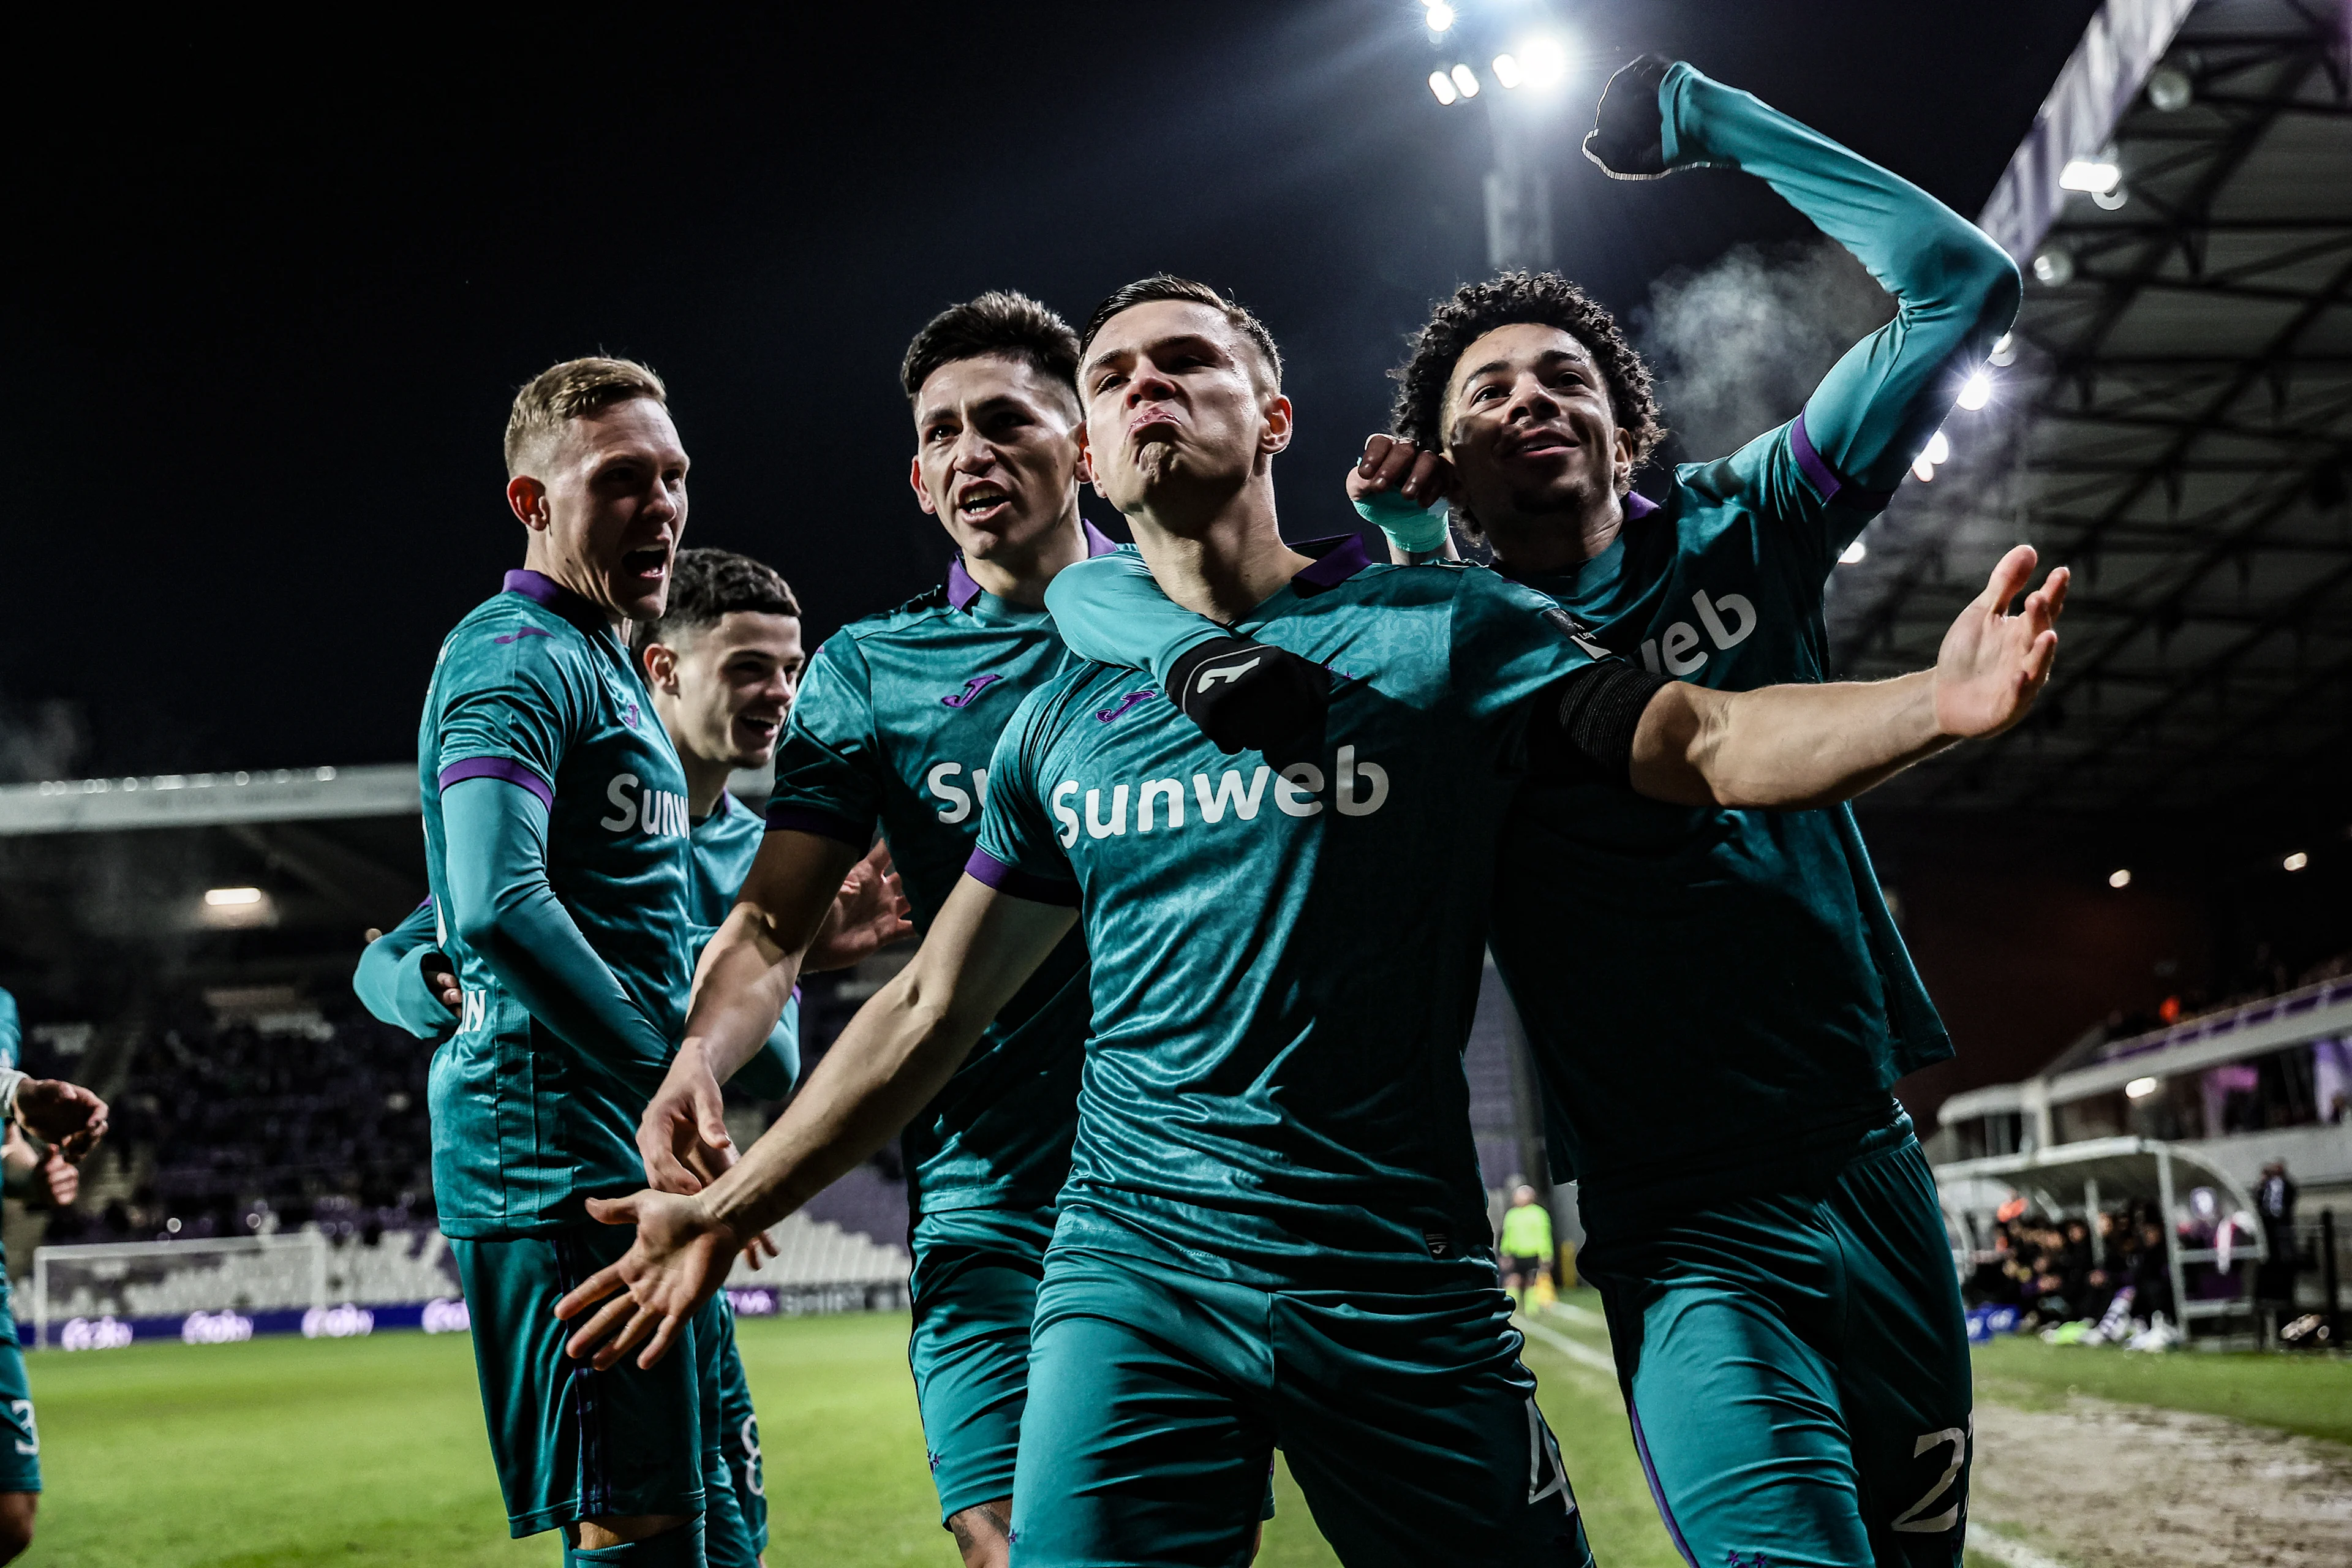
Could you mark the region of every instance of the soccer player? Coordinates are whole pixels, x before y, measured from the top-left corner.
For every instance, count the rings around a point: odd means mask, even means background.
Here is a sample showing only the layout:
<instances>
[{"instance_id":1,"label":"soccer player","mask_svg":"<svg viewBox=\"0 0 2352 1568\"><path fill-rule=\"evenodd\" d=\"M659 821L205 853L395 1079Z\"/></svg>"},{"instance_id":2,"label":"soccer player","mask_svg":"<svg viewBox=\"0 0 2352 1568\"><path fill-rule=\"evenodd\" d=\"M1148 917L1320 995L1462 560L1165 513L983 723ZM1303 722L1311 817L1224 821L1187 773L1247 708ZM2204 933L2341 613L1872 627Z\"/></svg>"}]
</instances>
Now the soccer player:
<instances>
[{"instance_id":1,"label":"soccer player","mask_svg":"<svg viewBox=\"0 0 2352 1568\"><path fill-rule=\"evenodd\" d=\"M638 1230L630 1252L565 1299L575 1353L656 1364L686 1333L735 1237L798 1204L874 1147L946 1082L988 1021L1085 918L1094 1009L1073 1162L1037 1300L1014 1503L1014 1562L1024 1565L1241 1561L1270 1447L1282 1447L1324 1533L1349 1564L1589 1563L1580 1522L1498 1289L1460 1059L1477 985L1496 837L1524 768L1592 774L1671 798L1782 804L1851 794L1933 743L1927 725L1879 687L1788 688L1725 696L1597 658L1578 626L1548 600L1489 573L1373 566L1352 539L1295 550L1277 532L1271 468L1292 429L1276 353L1262 324L1204 286L1162 276L1128 286L1095 311L1081 365L1091 479L1130 520L1150 571L1176 602L1339 673L1325 724L1292 752L1229 761L1178 710L1115 667L1079 665L1031 694L996 746L980 846L911 964L865 1008L782 1120L728 1175L691 1198L648 1192L591 1212ZM1989 648L1982 679L2000 689L2047 661L2048 631Z\"/></svg>"},{"instance_id":2,"label":"soccer player","mask_svg":"<svg viewBox=\"0 0 2352 1568\"><path fill-rule=\"evenodd\" d=\"M614 1232L585 1221L583 1198L634 1188L642 1178L634 1130L682 1033L694 939L688 780L619 627L662 616L688 510L687 459L656 375L628 361L584 358L551 367L519 393L506 433L507 502L526 531L525 564L445 639L423 708L418 747L428 878L461 995L458 1030L431 1060L435 1195L467 1300L493 1454L515 1537L562 1528L568 1563L698 1568L706 1562L703 1408L714 1400L716 1311L698 1311L685 1354L661 1368L585 1371L568 1361L549 1320L551 1303L615 1254Z\"/></svg>"},{"instance_id":3,"label":"soccer player","mask_svg":"<svg viewBox=\"0 0 2352 1568\"><path fill-rule=\"evenodd\" d=\"M1549 1213L1538 1201L1534 1187L1521 1184L1513 1192L1510 1208L1506 1212L1498 1239L1505 1286L1516 1305L1528 1306L1539 1281L1548 1276L1553 1256L1553 1235Z\"/></svg>"},{"instance_id":4,"label":"soccer player","mask_svg":"<svg viewBox=\"0 0 2352 1568\"><path fill-rule=\"evenodd\" d=\"M1587 782L1538 781L1524 793L1507 837L1490 942L1526 1025L1549 1102L1556 1174L1577 1181L1587 1240L1579 1268L1603 1291L1637 1444L1671 1534L1694 1563L1956 1563L1965 1512L1971 1395L1962 1313L1930 1177L1892 1086L1952 1048L1902 943L1847 807L1767 815L1729 800L1679 806ZM1349 487L1402 560L1453 553L1444 521L1421 510L1443 494L1509 575L1552 596L1607 647L1681 680L1728 691L1825 678L1824 581L1843 549L1878 511L2019 304L2017 270L1993 242L1927 195L1744 94L1652 56L1612 80L1586 152L1612 175L1643 179L1701 164L1756 173L1860 258L1897 300L1895 319L1847 353L1795 419L1721 460L1681 467L1662 506L1631 493L1632 476L1662 433L1646 369L1607 313L1561 277L1512 274L1464 289L1436 310L1401 373L1394 438L1374 437ZM1057 584L1054 605L1076 649L1147 666L1232 668L1255 654L1222 626L1183 622L1139 573L1112 566ZM2021 710L2003 702L1973 710L1939 670L1905 679L1930 694L1947 734L1989 734ZM1994 626L2033 563L2022 547L2000 563L1943 648ZM2054 617L2067 582L2062 568L2025 610Z\"/></svg>"},{"instance_id":5,"label":"soccer player","mask_svg":"<svg viewBox=\"0 0 2352 1568\"><path fill-rule=\"evenodd\" d=\"M959 552L944 584L898 609L849 625L817 651L780 751L765 837L736 912L708 952L683 1049L644 1125L648 1170L656 1186L692 1193L701 1183L659 1170L670 1152L726 1145L717 1091L747 1041L756 1041L804 962L798 952L831 888L879 828L903 876L918 925L930 929L974 848L996 738L1023 699L1063 667L1064 648L1042 605L1047 582L1062 569L1111 545L1080 517L1076 336L1053 311L1017 293L992 292L940 313L911 342L900 370L918 439L909 476L918 505L938 518ZM1075 933L1060 943L1034 981L996 1014L964 1067L907 1133L914 1324L909 1353L942 1520L972 1568L1003 1562L1036 1281L1068 1161L1088 1008L1083 944Z\"/></svg>"},{"instance_id":6,"label":"soccer player","mask_svg":"<svg viewBox=\"0 0 2352 1568\"><path fill-rule=\"evenodd\" d=\"M79 1184L76 1167L94 1149L107 1129L107 1105L89 1089L60 1080L32 1079L17 1068L22 1025L14 995L0 988L0 1117L6 1124L5 1161L10 1180L39 1180L58 1203L69 1203ZM5 1254L0 1252L0 1563L16 1559L32 1542L42 1484L37 1425L16 1327ZM48 1145L37 1157L26 1139L27 1132Z\"/></svg>"}]
</instances>

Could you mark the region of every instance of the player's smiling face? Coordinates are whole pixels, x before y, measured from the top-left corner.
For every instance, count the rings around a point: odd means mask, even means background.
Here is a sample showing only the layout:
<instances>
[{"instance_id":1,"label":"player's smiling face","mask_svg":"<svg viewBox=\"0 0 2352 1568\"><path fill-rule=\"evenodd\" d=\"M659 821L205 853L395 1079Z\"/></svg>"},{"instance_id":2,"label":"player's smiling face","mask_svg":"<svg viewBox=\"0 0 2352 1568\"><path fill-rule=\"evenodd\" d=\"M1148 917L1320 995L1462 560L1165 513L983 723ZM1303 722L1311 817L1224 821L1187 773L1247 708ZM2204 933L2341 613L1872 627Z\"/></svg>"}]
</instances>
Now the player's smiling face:
<instances>
[{"instance_id":1,"label":"player's smiling face","mask_svg":"<svg viewBox=\"0 0 2352 1568\"><path fill-rule=\"evenodd\" d=\"M1602 374L1584 343L1560 328L1517 322L1485 333L1464 352L1450 380L1441 416L1445 455L1454 467L1459 500L1506 551L1515 531L1580 519L1586 507L1622 492L1632 473L1633 437L1616 425Z\"/></svg>"},{"instance_id":2,"label":"player's smiling face","mask_svg":"<svg viewBox=\"0 0 2352 1568\"><path fill-rule=\"evenodd\" d=\"M1107 321L1090 343L1080 378L1086 399L1089 475L1105 499L1125 514L1183 512L1213 507L1250 480L1289 441L1290 405L1268 385L1255 345L1218 310L1192 300L1155 300L1131 307Z\"/></svg>"},{"instance_id":3,"label":"player's smiling face","mask_svg":"<svg viewBox=\"0 0 2352 1568\"><path fill-rule=\"evenodd\" d=\"M805 661L798 618L762 612L731 611L713 624L682 632L675 646L655 643L646 649L645 667L665 724L682 752L734 768L761 768L771 761Z\"/></svg>"},{"instance_id":4,"label":"player's smiling face","mask_svg":"<svg viewBox=\"0 0 2352 1568\"><path fill-rule=\"evenodd\" d=\"M990 354L948 363L925 378L915 403L918 445L910 477L919 505L940 520L968 560L996 563L1018 573L1043 540L1063 523L1073 509L1079 453L1077 405L1069 387L1020 358Z\"/></svg>"},{"instance_id":5,"label":"player's smiling face","mask_svg":"<svg viewBox=\"0 0 2352 1568\"><path fill-rule=\"evenodd\" d=\"M618 620L656 619L666 603L672 562L688 517L688 458L666 406L649 398L631 398L565 424L509 486L510 505L534 532L530 563Z\"/></svg>"}]
</instances>

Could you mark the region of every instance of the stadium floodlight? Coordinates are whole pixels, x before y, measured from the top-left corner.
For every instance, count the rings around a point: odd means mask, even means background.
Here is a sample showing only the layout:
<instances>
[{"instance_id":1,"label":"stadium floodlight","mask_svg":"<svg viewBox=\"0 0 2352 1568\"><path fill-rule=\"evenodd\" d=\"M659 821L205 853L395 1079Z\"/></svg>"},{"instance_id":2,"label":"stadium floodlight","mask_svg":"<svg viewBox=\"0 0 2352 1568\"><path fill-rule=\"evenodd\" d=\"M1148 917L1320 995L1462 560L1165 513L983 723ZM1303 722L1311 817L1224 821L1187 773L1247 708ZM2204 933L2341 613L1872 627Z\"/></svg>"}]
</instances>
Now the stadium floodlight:
<instances>
[{"instance_id":1,"label":"stadium floodlight","mask_svg":"<svg viewBox=\"0 0 2352 1568\"><path fill-rule=\"evenodd\" d=\"M2188 72L2174 64L2162 64L2150 73L2146 85L2147 97L2151 106L2161 112L2174 112L2188 106L2194 98L2194 83Z\"/></svg>"},{"instance_id":2,"label":"stadium floodlight","mask_svg":"<svg viewBox=\"0 0 2352 1568\"><path fill-rule=\"evenodd\" d=\"M2119 184L2110 191L2092 194L2092 200L2095 205L2105 211L2117 211L2126 205L2128 197L2126 188Z\"/></svg>"},{"instance_id":3,"label":"stadium floodlight","mask_svg":"<svg viewBox=\"0 0 2352 1568\"><path fill-rule=\"evenodd\" d=\"M2155 1093L2161 1085L2156 1077L2141 1077L2130 1080L2125 1087L2126 1095L2132 1100L2144 1099Z\"/></svg>"},{"instance_id":4,"label":"stadium floodlight","mask_svg":"<svg viewBox=\"0 0 2352 1568\"><path fill-rule=\"evenodd\" d=\"M1985 407L1990 400L1992 393L1992 380L1985 372L1979 370L1967 377L1957 399L1958 405L1962 410L1978 411Z\"/></svg>"},{"instance_id":5,"label":"stadium floodlight","mask_svg":"<svg viewBox=\"0 0 2352 1568\"><path fill-rule=\"evenodd\" d=\"M2309 858L2306 852L2295 851L2284 858L2282 864L2284 869L2289 872L2295 872L2305 868L2309 863Z\"/></svg>"},{"instance_id":6,"label":"stadium floodlight","mask_svg":"<svg viewBox=\"0 0 2352 1568\"><path fill-rule=\"evenodd\" d=\"M1507 52L1496 56L1491 63L1492 70L1498 86L1506 89L1514 89L1520 86L1525 78L1520 63L1514 55Z\"/></svg>"},{"instance_id":7,"label":"stadium floodlight","mask_svg":"<svg viewBox=\"0 0 2352 1568\"><path fill-rule=\"evenodd\" d=\"M1861 563L1867 558L1867 548L1858 537L1848 544L1839 557L1838 563L1842 565L1853 565Z\"/></svg>"},{"instance_id":8,"label":"stadium floodlight","mask_svg":"<svg viewBox=\"0 0 2352 1568\"><path fill-rule=\"evenodd\" d=\"M1940 465L1948 461L1950 457L1950 445L1944 432L1940 428L1931 436L1923 455L1930 465Z\"/></svg>"},{"instance_id":9,"label":"stadium floodlight","mask_svg":"<svg viewBox=\"0 0 2352 1568\"><path fill-rule=\"evenodd\" d=\"M1455 8L1439 0L1433 0L1426 5L1424 21L1431 33L1443 34L1449 30L1456 18Z\"/></svg>"},{"instance_id":10,"label":"stadium floodlight","mask_svg":"<svg viewBox=\"0 0 2352 1568\"><path fill-rule=\"evenodd\" d=\"M1996 342L1989 354L1989 363L1993 366L2004 368L2013 363L2017 356L2014 333L2005 332Z\"/></svg>"},{"instance_id":11,"label":"stadium floodlight","mask_svg":"<svg viewBox=\"0 0 2352 1568\"><path fill-rule=\"evenodd\" d=\"M2112 889L2120 889L2128 887L2132 880L2132 872L2127 868L2117 868L2109 875L2108 884Z\"/></svg>"},{"instance_id":12,"label":"stadium floodlight","mask_svg":"<svg viewBox=\"0 0 2352 1568\"><path fill-rule=\"evenodd\" d=\"M1935 477L1935 466L1923 451L1915 460L1911 469L1913 475L1922 482L1931 482Z\"/></svg>"},{"instance_id":13,"label":"stadium floodlight","mask_svg":"<svg viewBox=\"0 0 2352 1568\"><path fill-rule=\"evenodd\" d=\"M2104 195L2116 191L2121 181L2120 167L2110 155L2070 160L2062 169L2059 183L2062 188L2073 192Z\"/></svg>"},{"instance_id":14,"label":"stadium floodlight","mask_svg":"<svg viewBox=\"0 0 2352 1568\"><path fill-rule=\"evenodd\" d=\"M1451 80L1463 99L1475 98L1480 90L1480 80L1466 64L1456 64L1450 72Z\"/></svg>"},{"instance_id":15,"label":"stadium floodlight","mask_svg":"<svg viewBox=\"0 0 2352 1568\"><path fill-rule=\"evenodd\" d=\"M247 906L260 903L263 895L259 889L251 887L211 888L205 895L205 902L209 907L216 908Z\"/></svg>"},{"instance_id":16,"label":"stadium floodlight","mask_svg":"<svg viewBox=\"0 0 2352 1568\"><path fill-rule=\"evenodd\" d=\"M2071 252L2063 247L2054 246L2042 249L2034 256L2032 265L2035 279L2047 286L2057 287L2069 282L2074 275L2075 264Z\"/></svg>"},{"instance_id":17,"label":"stadium floodlight","mask_svg":"<svg viewBox=\"0 0 2352 1568\"><path fill-rule=\"evenodd\" d=\"M1528 83L1539 88L1554 87L1563 79L1567 72L1566 50L1559 39L1546 35L1528 40L1517 52Z\"/></svg>"},{"instance_id":18,"label":"stadium floodlight","mask_svg":"<svg viewBox=\"0 0 2352 1568\"><path fill-rule=\"evenodd\" d=\"M1458 100L1461 96L1450 77L1444 70L1433 71L1428 79L1428 84L1433 93L1441 104L1450 106Z\"/></svg>"}]
</instances>

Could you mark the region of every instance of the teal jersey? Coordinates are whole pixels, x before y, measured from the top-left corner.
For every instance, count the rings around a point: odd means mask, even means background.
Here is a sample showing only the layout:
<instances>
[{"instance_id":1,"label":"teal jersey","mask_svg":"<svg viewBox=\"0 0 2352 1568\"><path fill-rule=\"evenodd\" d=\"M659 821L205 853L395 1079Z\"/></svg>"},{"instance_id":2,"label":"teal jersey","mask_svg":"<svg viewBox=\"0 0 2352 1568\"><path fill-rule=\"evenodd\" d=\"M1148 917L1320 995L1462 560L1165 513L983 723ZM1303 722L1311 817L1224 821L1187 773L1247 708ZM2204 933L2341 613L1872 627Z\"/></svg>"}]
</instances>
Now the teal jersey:
<instances>
[{"instance_id":1,"label":"teal jersey","mask_svg":"<svg viewBox=\"0 0 2352 1568\"><path fill-rule=\"evenodd\" d=\"M1129 1254L1259 1289L1458 1289L1495 1279L1462 1058L1477 993L1496 842L1525 765L1527 717L1536 694L1592 662L1551 602L1482 570L1372 566L1350 536L1236 624L1239 630L1332 668L1338 687L1321 746L1297 757L1228 756L1128 668L1082 664L1033 694L998 743L975 875L1016 896L1077 902L1092 962L1093 1023L1071 1172L1054 1245Z\"/></svg>"},{"instance_id":2,"label":"teal jersey","mask_svg":"<svg viewBox=\"0 0 2352 1568\"><path fill-rule=\"evenodd\" d=\"M723 790L712 813L691 823L692 868L688 907L698 928L693 945L698 964L702 948L732 910L765 833L761 816ZM798 1078L800 1066L798 1034L801 989L796 985L762 1051L739 1068L733 1082L766 1100L788 1099Z\"/></svg>"},{"instance_id":3,"label":"teal jersey","mask_svg":"<svg viewBox=\"0 0 2352 1568\"><path fill-rule=\"evenodd\" d=\"M983 593L957 563L945 584L892 611L855 622L826 641L809 664L780 752L766 826L826 835L864 850L878 827L887 843L919 931L928 931L961 877L980 827L997 737L1024 698L1062 668L1068 655L1049 615ZM1050 1207L1066 1174L1088 1011L1084 943L1073 933L992 1022L952 1079L903 1134L911 1218L959 1209ZM1088 527L1089 548L1107 552L1112 542Z\"/></svg>"},{"instance_id":4,"label":"teal jersey","mask_svg":"<svg viewBox=\"0 0 2352 1568\"><path fill-rule=\"evenodd\" d=\"M16 1068L19 1064L21 1041L21 1021L18 1006L12 994L0 987L0 1068Z\"/></svg>"},{"instance_id":5,"label":"teal jersey","mask_svg":"<svg viewBox=\"0 0 2352 1568\"><path fill-rule=\"evenodd\" d=\"M1525 1022L1549 1105L1555 1173L1581 1180L1587 1203L1703 1193L1886 1120L1896 1079L1951 1055L1952 1046L1895 926L1850 807L1786 813L1674 806L1601 784L1532 784L1518 801L1498 882L1492 950ZM1523 580L1553 596L1603 644L1655 671L1725 691L1830 679L1824 588L1840 553L1888 501L1894 485L1948 411L1959 383L2013 316L2019 291L2014 265L1983 235L1924 193L1743 94L1677 65L1661 86L1670 163L1742 167L1759 174L1857 255L1898 300L1897 318L1847 353L1794 420L1717 461L1678 467L1662 506L1632 496L1618 539L1574 571Z\"/></svg>"},{"instance_id":6,"label":"teal jersey","mask_svg":"<svg viewBox=\"0 0 2352 1568\"><path fill-rule=\"evenodd\" d=\"M552 892L618 990L620 1005L643 1025L629 1039L569 1040L533 1016L457 930L440 931L440 950L456 963L464 1002L457 1033L433 1058L428 1082L436 1196L445 1234L475 1239L541 1234L583 1218L583 1197L627 1194L644 1185L634 1131L681 1034L695 940L686 778L633 661L600 612L540 574L509 572L504 591L467 614L444 642L425 703L418 744L428 879L436 908L452 910L440 794L464 780L499 779L527 791L546 807L545 870Z\"/></svg>"}]
</instances>

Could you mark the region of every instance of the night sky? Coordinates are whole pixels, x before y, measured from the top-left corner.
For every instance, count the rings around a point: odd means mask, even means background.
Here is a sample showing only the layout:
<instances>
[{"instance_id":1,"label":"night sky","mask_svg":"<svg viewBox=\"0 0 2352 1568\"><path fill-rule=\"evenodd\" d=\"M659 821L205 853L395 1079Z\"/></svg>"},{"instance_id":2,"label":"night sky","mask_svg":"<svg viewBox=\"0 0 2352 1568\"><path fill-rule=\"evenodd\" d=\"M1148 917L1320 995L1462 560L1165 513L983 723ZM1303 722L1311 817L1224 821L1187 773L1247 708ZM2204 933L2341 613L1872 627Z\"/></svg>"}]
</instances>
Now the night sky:
<instances>
[{"instance_id":1,"label":"night sky","mask_svg":"<svg viewBox=\"0 0 2352 1568\"><path fill-rule=\"evenodd\" d=\"M1300 435L1280 468L1286 531L1301 538L1352 527L1338 482L1366 433L1384 424L1386 371L1431 299L1486 270L1479 179L1491 155L1484 114L1436 105L1418 0L1267 5L781 7L753 23L698 29L653 7L428 26L418 13L320 14L261 31L214 11L100 19L105 30L22 40L5 427L12 446L5 534L16 592L0 655L0 703L20 775L404 761L436 642L522 552L501 497L500 436L513 389L551 361L600 350L643 358L664 374L694 467L688 542L740 548L779 565L801 593L816 636L938 582L948 547L906 489L911 436L895 371L906 341L932 311L992 286L1024 289L1078 321L1112 287L1160 268L1213 280L1260 311L1284 347ZM1663 49L1765 98L1974 214L2024 131L2093 4L1649 3L1559 6L1588 53L1564 89L1581 122L1609 70L1641 48ZM1809 228L1751 178L1713 172L1619 186L1576 159L1560 168L1555 195L1561 267L1620 311L1636 310L1661 273Z\"/></svg>"}]
</instances>

